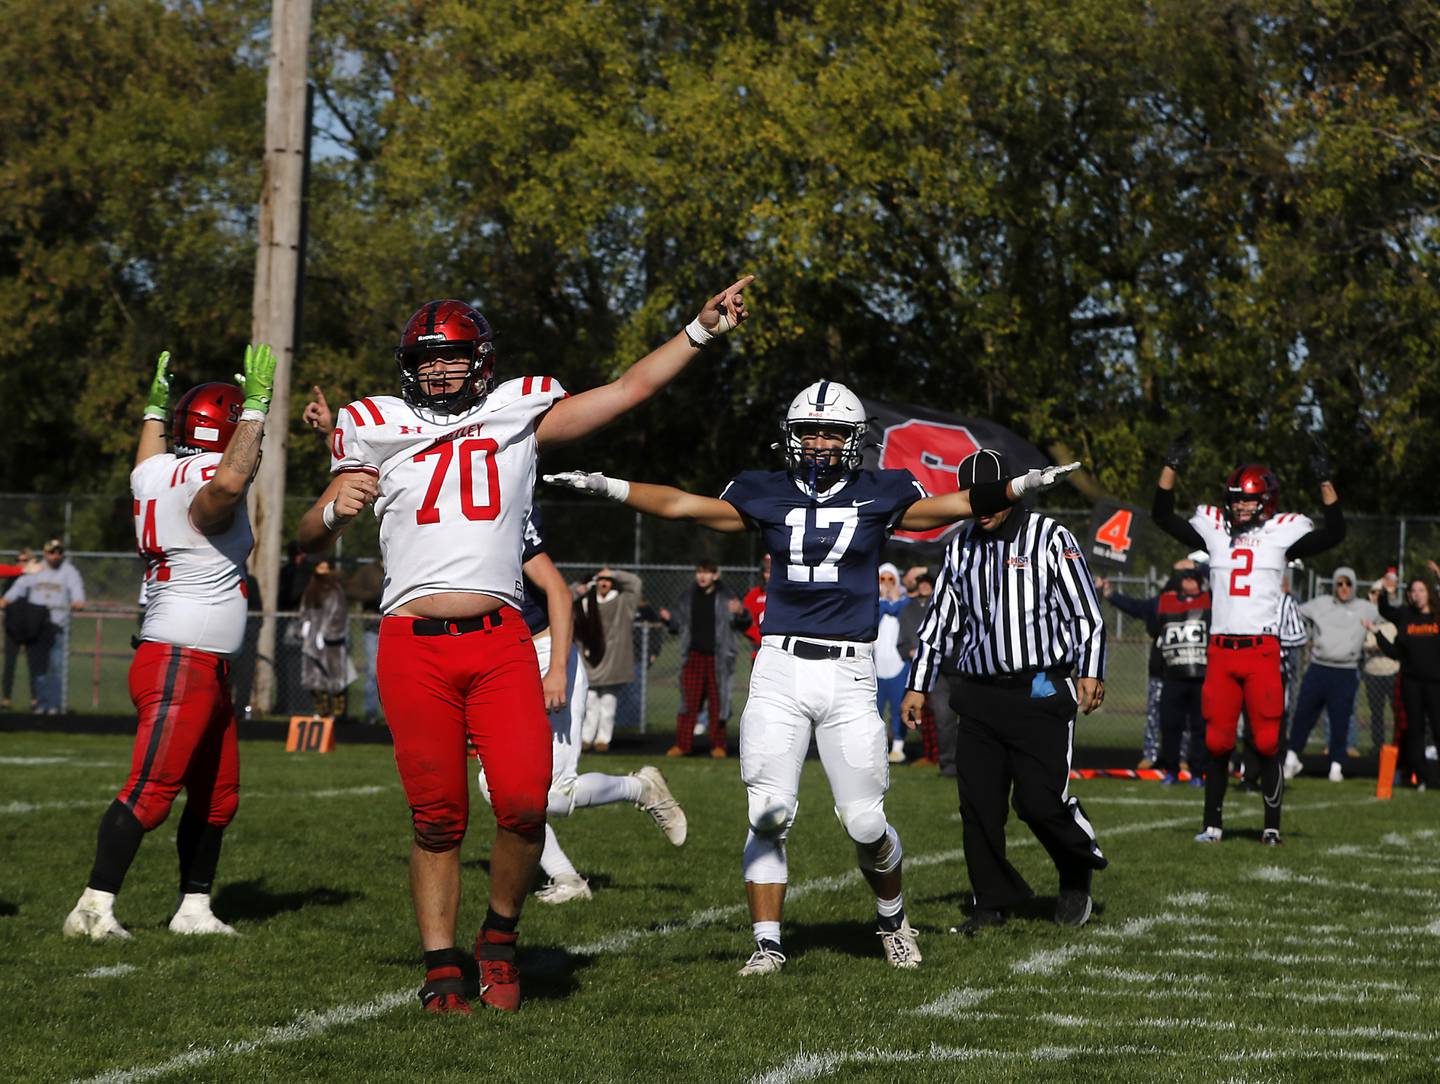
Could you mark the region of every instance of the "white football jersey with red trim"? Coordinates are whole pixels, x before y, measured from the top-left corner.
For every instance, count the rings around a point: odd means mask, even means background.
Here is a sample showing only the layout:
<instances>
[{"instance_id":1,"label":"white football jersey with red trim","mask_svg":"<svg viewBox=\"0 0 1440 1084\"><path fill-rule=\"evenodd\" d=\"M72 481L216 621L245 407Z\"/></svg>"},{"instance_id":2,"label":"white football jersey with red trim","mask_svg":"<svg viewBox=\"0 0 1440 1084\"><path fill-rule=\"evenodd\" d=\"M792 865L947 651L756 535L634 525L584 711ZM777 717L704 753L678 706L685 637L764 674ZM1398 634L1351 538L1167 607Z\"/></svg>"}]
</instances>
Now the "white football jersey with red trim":
<instances>
[{"instance_id":1,"label":"white football jersey with red trim","mask_svg":"<svg viewBox=\"0 0 1440 1084\"><path fill-rule=\"evenodd\" d=\"M1211 635L1279 635L1282 583L1287 564L1286 550L1315 527L1311 519L1301 514L1279 513L1256 528L1233 535L1220 507L1201 505L1189 521L1203 539L1209 555L1209 569L1212 597Z\"/></svg>"},{"instance_id":2,"label":"white football jersey with red trim","mask_svg":"<svg viewBox=\"0 0 1440 1084\"><path fill-rule=\"evenodd\" d=\"M206 535L193 526L189 509L196 494L212 479L223 455L215 451L181 457L168 453L151 457L133 469L131 479L137 548L146 562L142 638L222 655L235 653L244 639L247 607L245 563L254 543L245 502L236 507L232 524L222 533Z\"/></svg>"},{"instance_id":3,"label":"white football jersey with red trim","mask_svg":"<svg viewBox=\"0 0 1440 1084\"><path fill-rule=\"evenodd\" d=\"M521 561L524 525L531 505L536 473L536 428L545 413L567 394L555 378L524 376L500 384L477 408L436 422L415 412L403 399L392 396L366 397L341 409L332 439L332 473L361 470L377 474L380 495L374 506L385 569L381 608L386 614L414 599L441 592L484 593L521 608L523 592Z\"/></svg>"}]
</instances>

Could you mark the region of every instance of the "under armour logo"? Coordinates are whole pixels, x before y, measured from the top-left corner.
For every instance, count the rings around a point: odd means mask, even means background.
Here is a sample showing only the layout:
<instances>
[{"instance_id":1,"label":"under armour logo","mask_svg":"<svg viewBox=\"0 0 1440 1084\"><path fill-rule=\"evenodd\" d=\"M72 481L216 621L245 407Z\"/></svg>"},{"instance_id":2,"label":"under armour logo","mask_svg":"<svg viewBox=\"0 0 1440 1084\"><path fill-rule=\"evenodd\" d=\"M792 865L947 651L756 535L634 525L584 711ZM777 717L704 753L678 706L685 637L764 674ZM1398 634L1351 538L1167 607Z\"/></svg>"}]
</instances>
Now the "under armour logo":
<instances>
[{"instance_id":1,"label":"under armour logo","mask_svg":"<svg viewBox=\"0 0 1440 1084\"><path fill-rule=\"evenodd\" d=\"M414 427L403 424L399 426L399 433L403 435L408 434L421 434L424 428L420 426L414 426Z\"/></svg>"}]
</instances>

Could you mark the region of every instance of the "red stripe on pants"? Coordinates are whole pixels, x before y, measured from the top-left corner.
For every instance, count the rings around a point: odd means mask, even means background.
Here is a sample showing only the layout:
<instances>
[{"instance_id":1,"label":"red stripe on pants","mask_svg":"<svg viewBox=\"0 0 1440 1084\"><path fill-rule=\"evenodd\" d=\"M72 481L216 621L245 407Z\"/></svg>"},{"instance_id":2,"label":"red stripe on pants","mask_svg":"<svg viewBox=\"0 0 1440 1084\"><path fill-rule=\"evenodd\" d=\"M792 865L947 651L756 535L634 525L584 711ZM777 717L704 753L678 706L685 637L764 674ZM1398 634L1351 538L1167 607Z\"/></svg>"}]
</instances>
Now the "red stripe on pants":
<instances>
[{"instance_id":1,"label":"red stripe on pants","mask_svg":"<svg viewBox=\"0 0 1440 1084\"><path fill-rule=\"evenodd\" d=\"M397 768L411 808L416 840L423 849L442 852L458 847L468 824L470 781L466 741L474 745L484 770L498 825L525 835L543 830L552 767L551 732L545 708L537 659L528 629L516 610L506 609L502 625L460 635L414 636L414 618L387 616L381 623L377 668L378 689L394 743Z\"/></svg>"},{"instance_id":2,"label":"red stripe on pants","mask_svg":"<svg viewBox=\"0 0 1440 1084\"><path fill-rule=\"evenodd\" d=\"M695 723L702 706L709 704L711 742L712 748L723 748L726 743L725 721L718 717L718 688L714 655L690 650L687 655L680 674L682 709L677 716L676 745L687 754L693 749Z\"/></svg>"},{"instance_id":3,"label":"red stripe on pants","mask_svg":"<svg viewBox=\"0 0 1440 1084\"><path fill-rule=\"evenodd\" d=\"M129 672L130 695L137 711L138 721L130 774L117 799L129 807L146 831L164 822L182 785L188 801L212 826L225 827L232 821L238 806L238 749L235 719L228 688L228 664L215 654L145 640L137 650Z\"/></svg>"}]
</instances>

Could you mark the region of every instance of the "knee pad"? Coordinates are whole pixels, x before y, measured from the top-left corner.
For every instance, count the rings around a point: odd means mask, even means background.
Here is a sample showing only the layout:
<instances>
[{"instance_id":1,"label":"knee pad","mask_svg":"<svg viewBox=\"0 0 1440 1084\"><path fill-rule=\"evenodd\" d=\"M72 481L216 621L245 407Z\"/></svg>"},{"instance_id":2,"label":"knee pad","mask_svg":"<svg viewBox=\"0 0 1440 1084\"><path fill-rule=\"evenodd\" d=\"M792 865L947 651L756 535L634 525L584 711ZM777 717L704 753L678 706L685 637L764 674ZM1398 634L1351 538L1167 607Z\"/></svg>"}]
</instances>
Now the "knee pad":
<instances>
[{"instance_id":1,"label":"knee pad","mask_svg":"<svg viewBox=\"0 0 1440 1084\"><path fill-rule=\"evenodd\" d=\"M757 835L774 837L782 840L793 822L798 808L798 802L794 799L787 800L778 796L768 794L750 793L748 797L748 813L751 830Z\"/></svg>"},{"instance_id":2,"label":"knee pad","mask_svg":"<svg viewBox=\"0 0 1440 1084\"><path fill-rule=\"evenodd\" d=\"M442 853L456 849L460 846L466 832L466 826L462 820L422 820L418 814L412 813L412 821L415 843L423 850L433 853Z\"/></svg>"},{"instance_id":3,"label":"knee pad","mask_svg":"<svg viewBox=\"0 0 1440 1084\"><path fill-rule=\"evenodd\" d=\"M744 881L752 883L783 884L788 882L788 867L784 838L773 835L763 835L751 830L748 834L742 861Z\"/></svg>"},{"instance_id":4,"label":"knee pad","mask_svg":"<svg viewBox=\"0 0 1440 1084\"><path fill-rule=\"evenodd\" d=\"M573 812L575 805L575 795L574 791L576 780L572 778L552 787L549 791L546 812L549 817L567 817Z\"/></svg>"},{"instance_id":5,"label":"knee pad","mask_svg":"<svg viewBox=\"0 0 1440 1084\"><path fill-rule=\"evenodd\" d=\"M239 799L238 788L232 788L216 795L212 802L211 808L206 819L211 826L223 829L229 826L233 821L238 809Z\"/></svg>"},{"instance_id":6,"label":"knee pad","mask_svg":"<svg viewBox=\"0 0 1440 1084\"><path fill-rule=\"evenodd\" d=\"M528 838L540 838L546 823L546 801L533 802L517 799L506 803L503 808L497 804L494 808L497 825L501 828Z\"/></svg>"},{"instance_id":7,"label":"knee pad","mask_svg":"<svg viewBox=\"0 0 1440 1084\"><path fill-rule=\"evenodd\" d=\"M881 837L876 843L867 845L856 844L858 864L862 870L883 874L888 874L899 868L903 855L903 849L899 838L893 827L887 824Z\"/></svg>"},{"instance_id":8,"label":"knee pad","mask_svg":"<svg viewBox=\"0 0 1440 1084\"><path fill-rule=\"evenodd\" d=\"M883 808L883 798L878 795L871 799L836 808L836 813L850 838L858 845L874 845L885 834L887 823Z\"/></svg>"}]
</instances>

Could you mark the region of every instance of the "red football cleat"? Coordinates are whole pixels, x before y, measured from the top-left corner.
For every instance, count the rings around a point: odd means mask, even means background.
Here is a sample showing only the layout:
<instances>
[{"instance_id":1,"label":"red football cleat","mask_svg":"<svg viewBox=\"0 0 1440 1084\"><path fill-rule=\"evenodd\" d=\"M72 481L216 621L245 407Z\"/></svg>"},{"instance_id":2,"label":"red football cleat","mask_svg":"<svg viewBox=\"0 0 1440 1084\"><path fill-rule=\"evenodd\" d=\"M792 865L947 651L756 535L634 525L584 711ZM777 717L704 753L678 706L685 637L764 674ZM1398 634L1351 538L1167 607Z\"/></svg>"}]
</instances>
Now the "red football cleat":
<instances>
[{"instance_id":1,"label":"red football cleat","mask_svg":"<svg viewBox=\"0 0 1440 1084\"><path fill-rule=\"evenodd\" d=\"M434 994L427 1000L422 990L421 998L425 1011L438 1015L454 1014L459 1015L473 1015L473 1011L469 1003L461 995L448 993Z\"/></svg>"},{"instance_id":2,"label":"red football cleat","mask_svg":"<svg viewBox=\"0 0 1440 1084\"><path fill-rule=\"evenodd\" d=\"M475 961L461 950L449 949L439 960L427 969L426 981L418 993L425 1011L439 1015L450 1014L473 1015L468 999L479 995L478 971Z\"/></svg>"},{"instance_id":3,"label":"red football cleat","mask_svg":"<svg viewBox=\"0 0 1440 1084\"><path fill-rule=\"evenodd\" d=\"M482 928L476 939L475 953L480 973L480 1001L502 1011L513 1012L518 1010L521 998L518 969L514 962L517 933Z\"/></svg>"}]
</instances>

